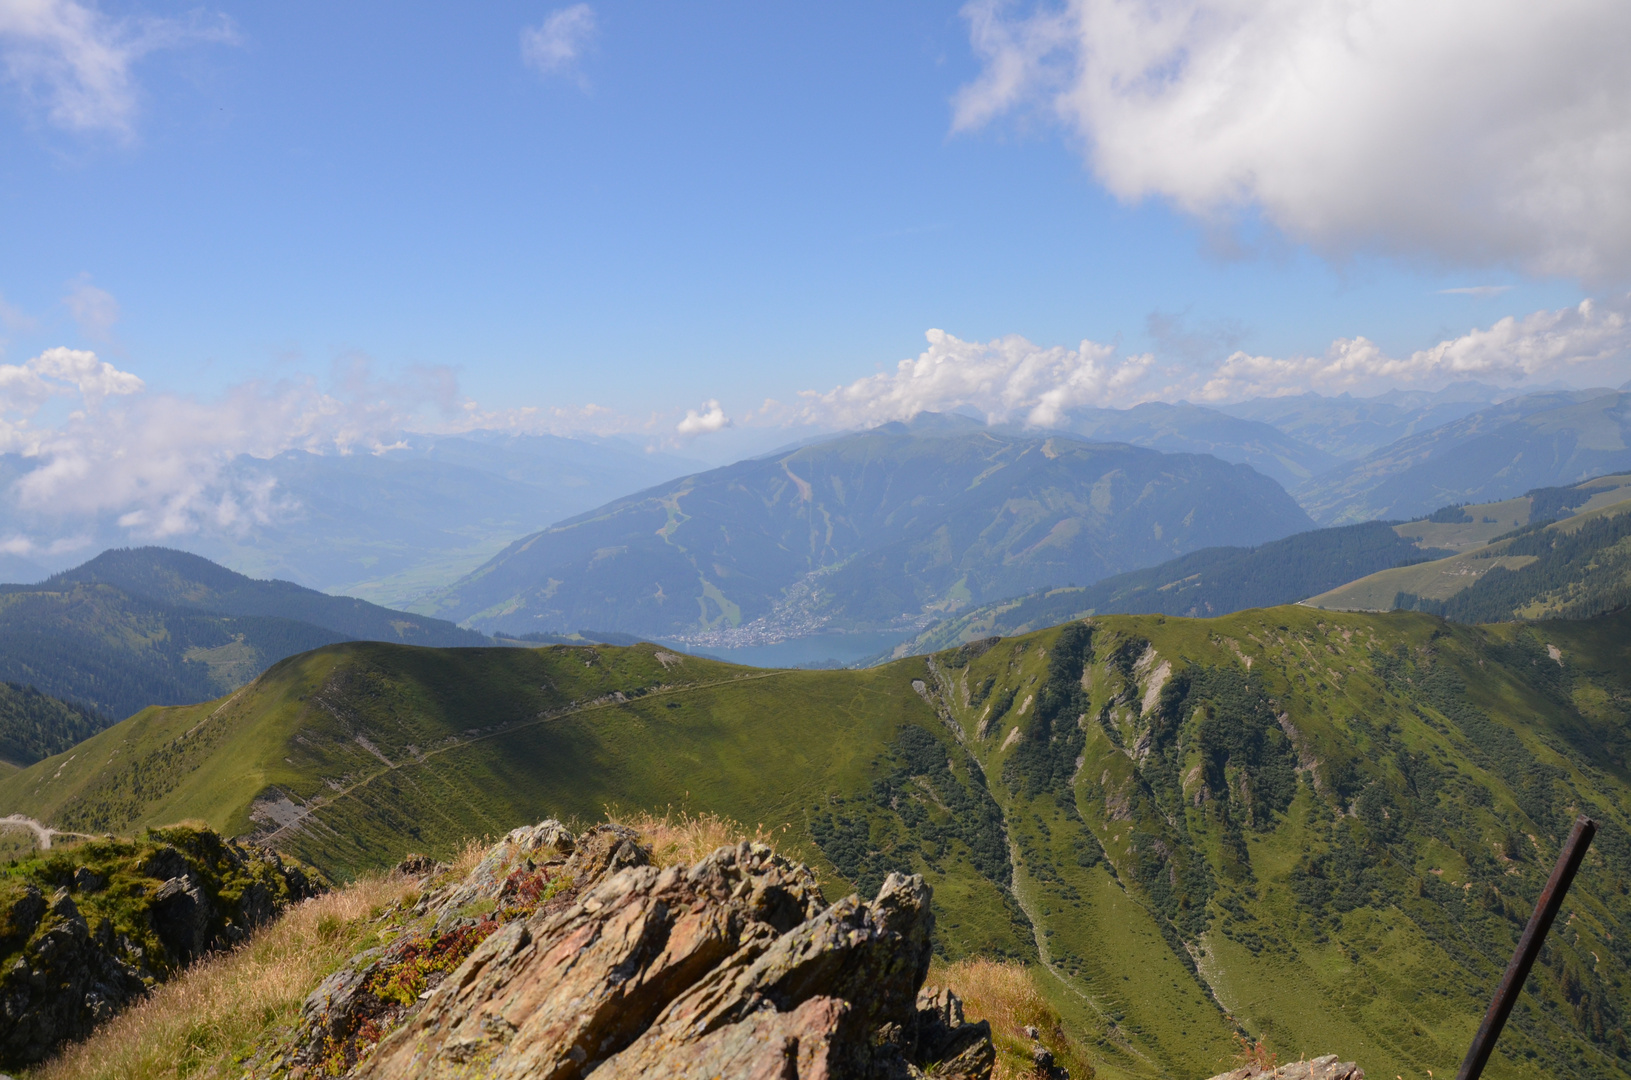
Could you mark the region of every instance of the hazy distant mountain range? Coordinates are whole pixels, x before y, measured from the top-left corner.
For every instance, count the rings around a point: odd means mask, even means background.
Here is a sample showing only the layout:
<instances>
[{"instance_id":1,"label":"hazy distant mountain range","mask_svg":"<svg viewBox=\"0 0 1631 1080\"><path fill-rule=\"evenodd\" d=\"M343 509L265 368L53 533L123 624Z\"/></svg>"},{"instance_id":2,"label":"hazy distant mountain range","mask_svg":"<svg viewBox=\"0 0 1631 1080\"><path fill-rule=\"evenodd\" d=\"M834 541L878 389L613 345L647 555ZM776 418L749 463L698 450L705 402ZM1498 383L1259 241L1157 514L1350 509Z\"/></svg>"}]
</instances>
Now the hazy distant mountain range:
<instances>
[{"instance_id":1,"label":"hazy distant mountain range","mask_svg":"<svg viewBox=\"0 0 1631 1080\"><path fill-rule=\"evenodd\" d=\"M1253 470L1206 455L1173 454L1070 437L1001 431L964 417L924 415L910 425L899 423L671 481L519 540L483 567L417 608L490 631L554 630L585 626L694 641L727 631L793 635L823 627L857 629L905 626L944 610L1015 594L1053 583L1091 581L1206 545L1256 543L1306 529L1312 523L1281 486Z\"/></svg>"},{"instance_id":2,"label":"hazy distant mountain range","mask_svg":"<svg viewBox=\"0 0 1631 1080\"><path fill-rule=\"evenodd\" d=\"M1328 524L1375 519L1415 517L1450 503L1491 501L1514 496L1536 487L1575 483L1591 477L1631 468L1631 394L1607 390L1580 390L1530 395L1486 407L1447 424L1401 440L1358 461L1301 485L1294 494L1315 519Z\"/></svg>"},{"instance_id":3,"label":"hazy distant mountain range","mask_svg":"<svg viewBox=\"0 0 1631 1080\"><path fill-rule=\"evenodd\" d=\"M623 494L702 467L699 461L641 449L627 441L476 433L459 436L403 435L389 451L338 455L291 451L270 459L240 457L229 465L220 483L229 490L269 492L270 522L243 523L164 538L164 543L192 551L255 576L281 578L314 588L392 604L447 582L476 567L514 538ZM113 520L51 521L16 508L11 485L32 467L30 459L0 454L0 515L8 523L82 539L81 547L52 556L0 555L0 580L35 582L104 548L127 545L129 534Z\"/></svg>"},{"instance_id":4,"label":"hazy distant mountain range","mask_svg":"<svg viewBox=\"0 0 1631 1080\"><path fill-rule=\"evenodd\" d=\"M1287 436L1343 460L1359 460L1396 441L1451 422L1509 395L1492 386L1475 382L1461 382L1437 391L1395 391L1369 398L1356 398L1347 394L1331 397L1314 394L1252 399L1243 402L1213 406L1217 411L1239 418L1264 422Z\"/></svg>"},{"instance_id":5,"label":"hazy distant mountain range","mask_svg":"<svg viewBox=\"0 0 1631 1080\"><path fill-rule=\"evenodd\" d=\"M292 452L267 460L241 457L226 470L228 487L268 492L266 521L165 539L237 570L515 632L572 631L585 626L651 635L713 633L769 620L784 628L892 625L1043 587L1083 585L1218 543L1257 543L1308 527L1308 519L1284 516L1285 500L1250 537L1218 534L1223 521L1155 515L1137 525L1096 508L1074 482L1015 499L1026 507L999 526L996 505L974 507L996 488L951 495L974 479L954 457L942 482L927 478L940 461L849 462L855 439L921 437L985 432L995 445L1094 442L1245 465L1275 482L1319 525L1416 518L1446 504L1499 499L1631 467L1625 390L1547 391L1505 398L1497 387L1464 382L1436 392L1396 392L1371 398L1295 396L1212 406L1148 403L1127 410L1079 409L1063 418L1058 431L991 429L966 418L920 420L885 432L810 438L782 453L703 473L691 459L646 452L627 442L513 435L405 436L387 452L339 456ZM35 581L93 551L127 542L116 521L50 523L1 504L7 522L80 544L46 562L0 552L0 579ZM773 483L798 488L777 462L793 451L833 465L832 486L811 496L833 518L831 539L768 508ZM1162 474L1147 498L1200 480L1206 466L1134 456L1144 468ZM714 477L684 496L686 507L710 504L720 520L653 508L702 476ZM0 454L0 505L33 461ZM898 467L912 478L872 491L883 471ZM622 530L648 517L650 535L624 540ZM1039 521L1057 530L1041 541L1028 530ZM1236 473L1235 478L1216 490L1221 500L1235 499ZM876 507L860 513L850 498L875 499ZM928 523L941 512L949 515L942 534ZM758 510L736 505L748 491Z\"/></svg>"}]
</instances>

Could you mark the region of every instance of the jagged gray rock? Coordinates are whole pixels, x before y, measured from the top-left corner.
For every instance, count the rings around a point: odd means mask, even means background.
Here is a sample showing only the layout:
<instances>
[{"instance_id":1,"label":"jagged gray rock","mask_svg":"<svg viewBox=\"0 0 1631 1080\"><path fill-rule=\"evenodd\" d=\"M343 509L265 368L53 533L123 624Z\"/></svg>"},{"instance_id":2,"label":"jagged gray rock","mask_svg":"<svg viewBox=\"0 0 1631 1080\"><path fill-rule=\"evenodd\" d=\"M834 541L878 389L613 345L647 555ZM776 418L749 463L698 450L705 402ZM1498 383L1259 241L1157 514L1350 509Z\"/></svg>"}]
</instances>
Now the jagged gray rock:
<instances>
[{"instance_id":1,"label":"jagged gray rock","mask_svg":"<svg viewBox=\"0 0 1631 1080\"><path fill-rule=\"evenodd\" d=\"M294 1076L352 1070L359 1077L411 1080L472 1075L533 1080L617 1080L636 1077L874 1077L883 1080L933 1074L958 1080L986 1080L996 1059L987 1023L967 1024L956 996L943 991L919 994L930 959L930 890L919 876L891 875L871 902L852 896L827 905L812 872L757 843L721 848L692 866L654 867L634 832L603 825L575 838L554 821L511 833L462 881L429 888L415 910L430 928L425 937L359 957L312 994L289 1050L269 1064ZM368 988L411 948L479 927L490 935L419 1003L386 1016ZM549 897L524 917L500 922L506 900L517 893ZM371 1051L355 1039L365 1022L394 1029ZM482 899L500 906L479 925L462 913Z\"/></svg>"},{"instance_id":2,"label":"jagged gray rock","mask_svg":"<svg viewBox=\"0 0 1631 1080\"><path fill-rule=\"evenodd\" d=\"M1215 1076L1210 1080L1363 1080L1365 1073L1353 1062L1340 1063L1336 1055L1328 1055L1317 1058L1269 1067L1250 1065Z\"/></svg>"}]
</instances>

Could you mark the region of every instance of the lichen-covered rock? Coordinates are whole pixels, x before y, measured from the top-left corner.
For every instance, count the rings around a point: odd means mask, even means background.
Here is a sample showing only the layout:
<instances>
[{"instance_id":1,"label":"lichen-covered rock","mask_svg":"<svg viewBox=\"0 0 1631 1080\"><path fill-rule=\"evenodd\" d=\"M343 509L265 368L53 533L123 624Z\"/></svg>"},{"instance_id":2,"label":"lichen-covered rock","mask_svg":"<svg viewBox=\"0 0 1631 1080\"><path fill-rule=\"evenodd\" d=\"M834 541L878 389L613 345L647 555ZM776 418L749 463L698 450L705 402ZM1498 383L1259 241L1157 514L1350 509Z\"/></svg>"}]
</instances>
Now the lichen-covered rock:
<instances>
[{"instance_id":1,"label":"lichen-covered rock","mask_svg":"<svg viewBox=\"0 0 1631 1080\"><path fill-rule=\"evenodd\" d=\"M580 891L612 869L650 861L631 830L615 825L598 825L576 840L565 827L552 820L515 830L491 848L471 872L459 880L443 880L449 868L425 856L409 856L393 870L399 875L424 880L426 887L408 916L418 927L385 947L360 954L322 983L306 1000L294 1035L271 1055L275 1070L298 1071L307 1076L342 1076L384 1035L419 1010L425 996L502 924L566 908Z\"/></svg>"},{"instance_id":2,"label":"lichen-covered rock","mask_svg":"<svg viewBox=\"0 0 1631 1080\"><path fill-rule=\"evenodd\" d=\"M1274 1066L1249 1065L1211 1078L1211 1080L1363 1080L1365 1073L1352 1062L1343 1063L1338 1061L1337 1055L1327 1055L1322 1057Z\"/></svg>"},{"instance_id":3,"label":"lichen-covered rock","mask_svg":"<svg viewBox=\"0 0 1631 1080\"><path fill-rule=\"evenodd\" d=\"M208 830L184 827L152 831L140 839L97 841L47 853L0 871L0 1068L39 1062L64 1040L80 1037L156 983L209 951L232 945L294 900L315 894L320 885L314 873L274 853L229 842Z\"/></svg>"},{"instance_id":4,"label":"lichen-covered rock","mask_svg":"<svg viewBox=\"0 0 1631 1080\"><path fill-rule=\"evenodd\" d=\"M309 998L298 1030L270 1068L311 1077L350 1075L382 1079L474 1076L562 1080L650 1077L911 1077L933 1065L936 1076L985 1080L996 1060L987 1024L966 1024L957 998L944 992L919 995L930 957L930 891L921 878L892 875L871 902L853 896L828 905L811 871L750 842L720 849L691 866L654 867L632 831L603 825L574 838L553 821L508 835L463 881L429 886L415 908L424 931L352 962ZM460 933L480 938L456 966L414 981L403 974L436 943Z\"/></svg>"}]
</instances>

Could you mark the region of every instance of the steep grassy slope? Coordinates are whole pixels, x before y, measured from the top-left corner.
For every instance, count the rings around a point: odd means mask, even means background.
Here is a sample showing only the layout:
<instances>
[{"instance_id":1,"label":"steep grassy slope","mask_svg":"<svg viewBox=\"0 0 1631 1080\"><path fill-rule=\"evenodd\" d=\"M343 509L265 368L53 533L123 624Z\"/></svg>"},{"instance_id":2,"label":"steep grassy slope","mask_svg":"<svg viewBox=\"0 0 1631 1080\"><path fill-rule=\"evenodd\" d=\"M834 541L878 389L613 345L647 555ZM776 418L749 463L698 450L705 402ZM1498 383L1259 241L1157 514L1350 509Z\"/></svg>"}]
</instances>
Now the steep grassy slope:
<instances>
[{"instance_id":1,"label":"steep grassy slope","mask_svg":"<svg viewBox=\"0 0 1631 1080\"><path fill-rule=\"evenodd\" d=\"M1000 431L959 417L927 417L724 467L649 490L519 541L490 563L419 608L487 630L511 633L596 628L722 646L732 643L701 636L750 626L786 635L915 625L930 614L1062 582L1086 582L1210 544L1263 542L1309 526L1284 489L1256 472L1212 458Z\"/></svg>"},{"instance_id":2,"label":"steep grassy slope","mask_svg":"<svg viewBox=\"0 0 1631 1080\"><path fill-rule=\"evenodd\" d=\"M1399 607L1427 610L1464 622L1492 622L1513 618L1590 617L1631 603L1631 567L1624 535L1628 522L1620 518L1631 509L1631 475L1599 477L1572 487L1537 489L1516 499L1489 504L1446 507L1425 519L1396 526L1395 531L1418 542L1461 552L1452 557L1379 571L1310 598L1309 605L1336 610L1389 610Z\"/></svg>"},{"instance_id":3,"label":"steep grassy slope","mask_svg":"<svg viewBox=\"0 0 1631 1080\"><path fill-rule=\"evenodd\" d=\"M43 584L49 589L78 584L107 584L135 597L176 608L233 616L267 616L304 622L347 638L390 641L429 646L469 646L487 644L484 636L442 620L390 609L347 596L333 596L286 581L253 579L190 553L157 547L110 549L79 567L57 574Z\"/></svg>"},{"instance_id":4,"label":"steep grassy slope","mask_svg":"<svg viewBox=\"0 0 1631 1080\"><path fill-rule=\"evenodd\" d=\"M1432 430L1404 438L1352 464L1317 476L1294 491L1303 507L1321 524L1342 524L1371 519L1416 517L1446 504L1508 498L1535 487L1564 484L1631 467L1631 395L1600 389L1536 394L1499 403Z\"/></svg>"},{"instance_id":5,"label":"steep grassy slope","mask_svg":"<svg viewBox=\"0 0 1631 1080\"><path fill-rule=\"evenodd\" d=\"M1430 611L1461 622L1492 622L1513 619L1586 618L1631 606L1631 499L1616 505L1535 530L1526 530L1481 552L1463 558L1471 561L1483 556L1496 565L1467 587L1441 601L1400 593L1394 606Z\"/></svg>"},{"instance_id":6,"label":"steep grassy slope","mask_svg":"<svg viewBox=\"0 0 1631 1080\"><path fill-rule=\"evenodd\" d=\"M117 719L151 704L195 702L210 699L244 684L276 659L344 639L347 635L293 620L261 616L224 616L174 608L133 597L109 585L77 584L60 586L0 586L0 679L34 686L52 696L78 702Z\"/></svg>"},{"instance_id":7,"label":"steep grassy slope","mask_svg":"<svg viewBox=\"0 0 1631 1080\"><path fill-rule=\"evenodd\" d=\"M443 651L350 642L284 661L234 697L208 706L147 711L62 755L0 780L0 808L92 831L196 816L228 830L249 829L335 872L389 864L410 848L446 853L469 832L497 832L548 813L597 817L605 807L710 810L776 829L783 848L865 889L891 868L921 869L935 887L942 954L998 953L1042 964L1056 1005L1091 1047L1102 1076L1204 1076L1228 1062L1236 1023L1287 1055L1339 1047L1374 1075L1448 1074L1459 1060L1574 812L1589 812L1605 825L1489 1074L1493 1077L1631 1077L1625 1013L1631 960L1631 618L1478 629L1414 613L1336 614L1298 607L1250 611L1212 621L1119 615L859 671L763 672L678 656L652 646Z\"/></svg>"}]
</instances>

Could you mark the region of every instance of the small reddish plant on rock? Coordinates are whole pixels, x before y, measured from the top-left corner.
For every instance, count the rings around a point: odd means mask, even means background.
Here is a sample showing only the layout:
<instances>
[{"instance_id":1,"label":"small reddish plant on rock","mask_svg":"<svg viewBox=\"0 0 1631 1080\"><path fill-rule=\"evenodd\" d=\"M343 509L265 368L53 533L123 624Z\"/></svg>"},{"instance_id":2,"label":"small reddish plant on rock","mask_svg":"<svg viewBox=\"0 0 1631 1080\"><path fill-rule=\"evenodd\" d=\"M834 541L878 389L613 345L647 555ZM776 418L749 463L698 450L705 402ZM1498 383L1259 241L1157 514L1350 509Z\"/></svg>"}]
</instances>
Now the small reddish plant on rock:
<instances>
[{"instance_id":1,"label":"small reddish plant on rock","mask_svg":"<svg viewBox=\"0 0 1631 1080\"><path fill-rule=\"evenodd\" d=\"M1277 1053L1270 1050L1262 1040L1252 1040L1238 1033L1233 1036L1238 1046L1234 1061L1240 1066L1249 1066L1264 1071L1271 1071L1277 1066Z\"/></svg>"}]
</instances>

